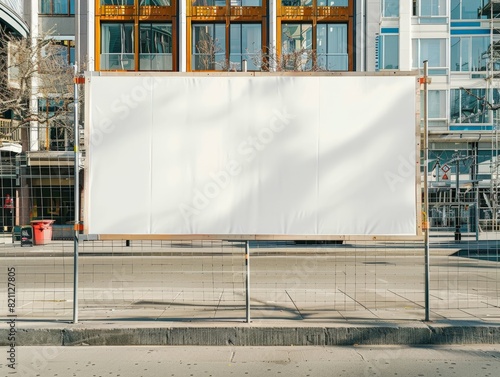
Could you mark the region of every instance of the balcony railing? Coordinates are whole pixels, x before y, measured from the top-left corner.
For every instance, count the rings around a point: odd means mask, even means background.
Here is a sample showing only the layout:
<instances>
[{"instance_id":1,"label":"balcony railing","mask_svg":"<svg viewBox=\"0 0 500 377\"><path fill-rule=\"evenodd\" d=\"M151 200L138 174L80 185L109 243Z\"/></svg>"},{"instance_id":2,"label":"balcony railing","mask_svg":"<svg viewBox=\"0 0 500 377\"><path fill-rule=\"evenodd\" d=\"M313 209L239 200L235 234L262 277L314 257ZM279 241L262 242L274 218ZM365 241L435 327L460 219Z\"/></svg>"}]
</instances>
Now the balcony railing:
<instances>
[{"instance_id":1,"label":"balcony railing","mask_svg":"<svg viewBox=\"0 0 500 377\"><path fill-rule=\"evenodd\" d=\"M134 53L102 53L100 57L100 64L102 70L134 70L135 66L134 57L135 57Z\"/></svg>"},{"instance_id":2,"label":"balcony railing","mask_svg":"<svg viewBox=\"0 0 500 377\"><path fill-rule=\"evenodd\" d=\"M154 53L152 54L140 54L140 63L139 68L140 70L157 71L170 71L173 69L172 64L172 53Z\"/></svg>"},{"instance_id":3,"label":"balcony railing","mask_svg":"<svg viewBox=\"0 0 500 377\"><path fill-rule=\"evenodd\" d=\"M318 66L326 70L331 71L348 71L348 53L329 53L327 54L318 54L317 58L318 62Z\"/></svg>"}]
</instances>

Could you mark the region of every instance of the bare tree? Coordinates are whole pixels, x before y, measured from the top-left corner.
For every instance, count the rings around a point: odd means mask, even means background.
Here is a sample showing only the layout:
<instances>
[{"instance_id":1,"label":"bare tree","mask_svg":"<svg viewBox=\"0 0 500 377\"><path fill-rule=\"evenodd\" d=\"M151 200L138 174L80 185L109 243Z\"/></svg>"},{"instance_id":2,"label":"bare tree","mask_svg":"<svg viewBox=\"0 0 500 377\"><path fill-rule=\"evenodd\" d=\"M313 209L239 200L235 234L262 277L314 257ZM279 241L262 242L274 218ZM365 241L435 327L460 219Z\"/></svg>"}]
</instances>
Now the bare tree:
<instances>
[{"instance_id":1,"label":"bare tree","mask_svg":"<svg viewBox=\"0 0 500 377\"><path fill-rule=\"evenodd\" d=\"M19 134L23 152L41 149L50 149L50 130L55 129L57 133L64 129L64 149L73 143L74 137L73 126L74 120L73 69L70 65L68 57L69 47L60 44L63 42L51 39L50 33L39 37L21 38L0 30L0 114L8 114L13 121L8 129L1 129L0 138L12 141L14 134ZM29 185L26 177L21 175L18 191L19 205L19 224L29 224L31 203ZM31 135L38 131L37 140L31 140Z\"/></svg>"},{"instance_id":2,"label":"bare tree","mask_svg":"<svg viewBox=\"0 0 500 377\"><path fill-rule=\"evenodd\" d=\"M40 129L48 130L50 126L65 128L70 139L73 139L73 70L68 61L66 48L50 38L50 33L37 38L22 38L0 31L0 68L0 114L9 113L16 122L16 126L10 129L10 134L0 134L0 138L9 139L20 127L22 138L23 151L29 150L29 129L35 125ZM37 147L42 149L47 148L47 142ZM45 138L42 131L41 140ZM40 111L40 102L43 111Z\"/></svg>"},{"instance_id":3,"label":"bare tree","mask_svg":"<svg viewBox=\"0 0 500 377\"><path fill-rule=\"evenodd\" d=\"M230 66L229 62L225 59L217 59L217 55L219 55L223 50L220 46L218 40L213 38L213 37L210 33L201 31L199 35L199 38L195 46L196 50L195 59L195 68L198 70L214 70L225 71L229 70Z\"/></svg>"},{"instance_id":4,"label":"bare tree","mask_svg":"<svg viewBox=\"0 0 500 377\"><path fill-rule=\"evenodd\" d=\"M261 67L263 71L275 71L279 72L290 71L294 72L307 71L316 72L321 71L325 71L325 68L321 65L316 51L312 49L302 48L289 51L285 49L280 53L279 53L274 49L266 47L262 49L261 53L255 53L249 54L252 60L254 65Z\"/></svg>"}]
</instances>

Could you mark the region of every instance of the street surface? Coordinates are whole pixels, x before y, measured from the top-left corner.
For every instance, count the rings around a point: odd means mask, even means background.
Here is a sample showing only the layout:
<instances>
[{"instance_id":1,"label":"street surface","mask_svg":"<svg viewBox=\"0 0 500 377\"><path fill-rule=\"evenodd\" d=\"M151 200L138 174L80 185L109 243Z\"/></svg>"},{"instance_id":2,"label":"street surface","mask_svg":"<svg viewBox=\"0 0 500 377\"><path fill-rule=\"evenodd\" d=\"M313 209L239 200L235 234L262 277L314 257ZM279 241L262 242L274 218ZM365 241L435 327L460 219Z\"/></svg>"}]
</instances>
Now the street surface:
<instances>
[{"instance_id":1,"label":"street surface","mask_svg":"<svg viewBox=\"0 0 500 377\"><path fill-rule=\"evenodd\" d=\"M350 320L423 320L425 291L424 254L421 242L402 242L347 242L342 245L302 245L274 242L252 244L249 252L251 320L294 320L324 322ZM136 319L176 321L241 321L245 319L246 272L243 242L199 241L141 241L132 241L129 246L123 241L111 242L82 242L79 255L78 306L80 320ZM432 243L430 263L430 304L432 320L448 319L483 321L498 324L500 320L500 294L499 241L491 239L456 243L447 239L435 238ZM73 243L66 241L56 241L49 244L27 248L16 244L0 248L0 318L6 316L8 307L7 279L15 280L15 313L19 319L71 320L73 307ZM7 269L14 269L13 276L8 276Z\"/></svg>"},{"instance_id":2,"label":"street surface","mask_svg":"<svg viewBox=\"0 0 500 377\"><path fill-rule=\"evenodd\" d=\"M500 375L500 345L469 345L467 346L453 346L417 347L399 346L307 347L131 347L127 346L105 347L21 347L17 349L18 363L15 370L7 367L4 360L0 361L0 375L11 376L50 377L103 377L107 376L126 377L224 377L237 376L336 377L391 376L404 377L437 376L441 377L474 376L494 377Z\"/></svg>"}]
</instances>

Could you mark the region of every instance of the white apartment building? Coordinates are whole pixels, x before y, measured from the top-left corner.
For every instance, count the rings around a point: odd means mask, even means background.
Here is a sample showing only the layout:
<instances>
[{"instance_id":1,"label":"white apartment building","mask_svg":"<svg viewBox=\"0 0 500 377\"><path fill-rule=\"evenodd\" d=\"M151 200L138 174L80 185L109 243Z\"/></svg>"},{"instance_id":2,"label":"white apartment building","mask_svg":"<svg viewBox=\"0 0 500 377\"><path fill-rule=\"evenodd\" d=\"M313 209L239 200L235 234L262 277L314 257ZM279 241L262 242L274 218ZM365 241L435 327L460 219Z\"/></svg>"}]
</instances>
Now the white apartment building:
<instances>
[{"instance_id":1,"label":"white apartment building","mask_svg":"<svg viewBox=\"0 0 500 377\"><path fill-rule=\"evenodd\" d=\"M458 222L464 230L474 230L477 223L483 229L491 227L491 219L498 219L498 166L497 162L499 121L494 109L500 105L498 70L500 66L498 51L498 35L500 3L496 0L416 0L410 1L388 0L366 0L360 7L367 10L360 39L365 39L365 57L357 67L365 66L367 71L378 70L410 70L423 68L423 62L427 59L430 78L428 109L429 146L430 198L434 204L431 208L431 227L455 228Z\"/></svg>"}]
</instances>

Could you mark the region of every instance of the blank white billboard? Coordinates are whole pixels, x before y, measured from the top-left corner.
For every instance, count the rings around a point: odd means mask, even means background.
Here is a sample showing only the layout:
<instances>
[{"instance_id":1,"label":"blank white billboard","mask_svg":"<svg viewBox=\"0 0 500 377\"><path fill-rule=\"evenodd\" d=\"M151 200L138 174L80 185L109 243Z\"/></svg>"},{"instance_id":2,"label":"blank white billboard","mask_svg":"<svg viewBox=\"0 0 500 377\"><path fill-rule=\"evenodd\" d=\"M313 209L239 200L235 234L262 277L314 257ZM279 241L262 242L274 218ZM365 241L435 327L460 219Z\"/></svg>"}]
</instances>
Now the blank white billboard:
<instances>
[{"instance_id":1,"label":"blank white billboard","mask_svg":"<svg viewBox=\"0 0 500 377\"><path fill-rule=\"evenodd\" d=\"M336 76L222 75L218 76L176 75L140 76L124 75L91 75L87 80L86 100L88 132L85 211L86 233L116 235L272 235L296 238L302 236L369 235L409 236L417 234L417 227L416 104L416 76Z\"/></svg>"}]
</instances>

